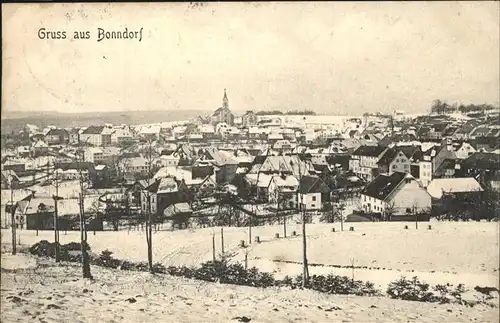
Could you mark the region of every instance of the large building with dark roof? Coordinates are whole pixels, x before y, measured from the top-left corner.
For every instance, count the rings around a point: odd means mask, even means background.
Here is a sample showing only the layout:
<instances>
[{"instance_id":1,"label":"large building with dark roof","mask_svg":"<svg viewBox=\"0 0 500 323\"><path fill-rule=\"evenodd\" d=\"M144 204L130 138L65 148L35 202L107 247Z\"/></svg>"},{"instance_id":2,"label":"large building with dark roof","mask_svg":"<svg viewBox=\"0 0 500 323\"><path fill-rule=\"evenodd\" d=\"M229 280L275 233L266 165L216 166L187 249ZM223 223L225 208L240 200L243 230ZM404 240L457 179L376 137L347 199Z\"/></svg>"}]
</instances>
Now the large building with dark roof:
<instances>
[{"instance_id":1,"label":"large building with dark roof","mask_svg":"<svg viewBox=\"0 0 500 323\"><path fill-rule=\"evenodd\" d=\"M391 175L386 175L382 174L378 176L363 189L360 194L360 201L363 211L367 213L380 213L386 218L392 215L405 215L422 213L430 210L432 204L431 197L428 193L412 175L402 172L395 172Z\"/></svg>"},{"instance_id":2,"label":"large building with dark roof","mask_svg":"<svg viewBox=\"0 0 500 323\"><path fill-rule=\"evenodd\" d=\"M377 176L379 172L379 168L378 164L388 149L389 148L378 146L372 146L364 145L357 148L352 154L351 159L349 163L349 169L353 172L359 177L368 182L372 180Z\"/></svg>"},{"instance_id":3,"label":"large building with dark roof","mask_svg":"<svg viewBox=\"0 0 500 323\"><path fill-rule=\"evenodd\" d=\"M51 129L45 136L45 140L47 144L51 145L54 144L58 144L67 143L69 140L69 134L67 130L63 129Z\"/></svg>"},{"instance_id":4,"label":"large building with dark roof","mask_svg":"<svg viewBox=\"0 0 500 323\"><path fill-rule=\"evenodd\" d=\"M111 132L112 134L111 128L103 126L90 126L84 130L80 135L80 142L96 146L106 146L111 145Z\"/></svg>"}]
</instances>

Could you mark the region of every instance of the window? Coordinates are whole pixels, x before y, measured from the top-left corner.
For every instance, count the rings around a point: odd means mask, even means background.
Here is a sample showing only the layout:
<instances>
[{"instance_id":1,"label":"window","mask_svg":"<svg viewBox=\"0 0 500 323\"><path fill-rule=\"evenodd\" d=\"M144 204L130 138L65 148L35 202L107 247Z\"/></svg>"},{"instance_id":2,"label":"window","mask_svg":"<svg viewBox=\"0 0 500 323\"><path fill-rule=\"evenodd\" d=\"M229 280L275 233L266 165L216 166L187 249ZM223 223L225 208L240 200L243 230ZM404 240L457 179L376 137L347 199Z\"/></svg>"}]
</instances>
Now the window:
<instances>
[{"instance_id":1,"label":"window","mask_svg":"<svg viewBox=\"0 0 500 323\"><path fill-rule=\"evenodd\" d=\"M408 163L407 165L406 163L404 166L405 169L408 169L409 167Z\"/></svg>"},{"instance_id":2,"label":"window","mask_svg":"<svg viewBox=\"0 0 500 323\"><path fill-rule=\"evenodd\" d=\"M366 203L366 196L364 194L363 198L364 196L364 200Z\"/></svg>"},{"instance_id":3,"label":"window","mask_svg":"<svg viewBox=\"0 0 500 323\"><path fill-rule=\"evenodd\" d=\"M396 159L396 163L399 163L399 159Z\"/></svg>"},{"instance_id":4,"label":"window","mask_svg":"<svg viewBox=\"0 0 500 323\"><path fill-rule=\"evenodd\" d=\"M397 167L398 166L394 164L392 167L392 169L396 169Z\"/></svg>"},{"instance_id":5,"label":"window","mask_svg":"<svg viewBox=\"0 0 500 323\"><path fill-rule=\"evenodd\" d=\"M312 199L312 201L316 201L316 196L313 196Z\"/></svg>"},{"instance_id":6,"label":"window","mask_svg":"<svg viewBox=\"0 0 500 323\"><path fill-rule=\"evenodd\" d=\"M406 213L409 214L411 213L411 208L406 208Z\"/></svg>"},{"instance_id":7,"label":"window","mask_svg":"<svg viewBox=\"0 0 500 323\"><path fill-rule=\"evenodd\" d=\"M314 208L315 206L315 204L311 204L311 207Z\"/></svg>"}]
</instances>

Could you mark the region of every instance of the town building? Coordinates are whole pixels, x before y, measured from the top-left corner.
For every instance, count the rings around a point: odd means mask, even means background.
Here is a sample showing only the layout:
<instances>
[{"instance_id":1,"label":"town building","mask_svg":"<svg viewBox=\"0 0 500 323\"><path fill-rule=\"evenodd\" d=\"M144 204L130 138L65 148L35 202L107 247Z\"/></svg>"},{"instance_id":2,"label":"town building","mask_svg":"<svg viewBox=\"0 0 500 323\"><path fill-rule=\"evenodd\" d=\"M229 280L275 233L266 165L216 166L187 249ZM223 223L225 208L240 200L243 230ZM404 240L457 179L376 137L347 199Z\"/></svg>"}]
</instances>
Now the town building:
<instances>
[{"instance_id":1,"label":"town building","mask_svg":"<svg viewBox=\"0 0 500 323\"><path fill-rule=\"evenodd\" d=\"M76 128L72 128L69 132L69 144L72 145L76 145L79 143L80 139L80 129Z\"/></svg>"},{"instance_id":2,"label":"town building","mask_svg":"<svg viewBox=\"0 0 500 323\"><path fill-rule=\"evenodd\" d=\"M395 172L390 175L380 174L361 191L360 198L361 209L366 213L377 213L381 214L383 219L389 219L393 216L400 216L430 212L432 204L431 196L412 175L402 172Z\"/></svg>"},{"instance_id":3,"label":"town building","mask_svg":"<svg viewBox=\"0 0 500 323\"><path fill-rule=\"evenodd\" d=\"M80 135L80 142L91 145L96 146L107 146L111 145L111 135L112 133L111 128L103 126L90 126L84 130Z\"/></svg>"},{"instance_id":4,"label":"town building","mask_svg":"<svg viewBox=\"0 0 500 323\"><path fill-rule=\"evenodd\" d=\"M226 91L226 89L224 89L224 94L223 98L222 105L220 108L216 109L211 117L211 123L215 125L219 123L224 123L230 126L234 125L234 116L232 112L230 111L229 107L229 103Z\"/></svg>"},{"instance_id":5,"label":"town building","mask_svg":"<svg viewBox=\"0 0 500 323\"><path fill-rule=\"evenodd\" d=\"M258 121L257 118L256 114L253 111L249 110L250 111L246 111L246 112L242 117L242 126L244 127L248 127L256 125Z\"/></svg>"},{"instance_id":6,"label":"town building","mask_svg":"<svg viewBox=\"0 0 500 323\"><path fill-rule=\"evenodd\" d=\"M45 136L45 142L50 145L61 144L70 142L69 141L69 134L67 130L63 129L50 129L48 133Z\"/></svg>"},{"instance_id":7,"label":"town building","mask_svg":"<svg viewBox=\"0 0 500 323\"><path fill-rule=\"evenodd\" d=\"M379 146L368 146L364 145L356 149L352 154L351 159L349 163L349 169L357 176L366 181L369 182L377 176L379 172L379 166L378 164L388 148Z\"/></svg>"},{"instance_id":8,"label":"town building","mask_svg":"<svg viewBox=\"0 0 500 323\"><path fill-rule=\"evenodd\" d=\"M330 202L330 190L329 188L320 177L314 176L302 176L299 181L298 196L298 202L300 206L306 210L313 211L318 211L323 209L323 203Z\"/></svg>"}]
</instances>

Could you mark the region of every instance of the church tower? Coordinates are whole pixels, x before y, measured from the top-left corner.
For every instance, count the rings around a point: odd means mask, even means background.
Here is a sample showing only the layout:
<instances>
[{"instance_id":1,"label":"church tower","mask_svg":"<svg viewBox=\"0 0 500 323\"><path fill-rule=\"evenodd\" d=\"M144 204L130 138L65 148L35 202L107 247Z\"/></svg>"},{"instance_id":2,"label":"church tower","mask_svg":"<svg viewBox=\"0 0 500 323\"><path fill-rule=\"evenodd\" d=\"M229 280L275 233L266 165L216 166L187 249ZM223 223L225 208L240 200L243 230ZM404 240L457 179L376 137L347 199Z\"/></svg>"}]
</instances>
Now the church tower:
<instances>
[{"instance_id":1,"label":"church tower","mask_svg":"<svg viewBox=\"0 0 500 323\"><path fill-rule=\"evenodd\" d=\"M226 91L226 89L224 89L224 93L222 107L224 109L228 109L228 99Z\"/></svg>"}]
</instances>

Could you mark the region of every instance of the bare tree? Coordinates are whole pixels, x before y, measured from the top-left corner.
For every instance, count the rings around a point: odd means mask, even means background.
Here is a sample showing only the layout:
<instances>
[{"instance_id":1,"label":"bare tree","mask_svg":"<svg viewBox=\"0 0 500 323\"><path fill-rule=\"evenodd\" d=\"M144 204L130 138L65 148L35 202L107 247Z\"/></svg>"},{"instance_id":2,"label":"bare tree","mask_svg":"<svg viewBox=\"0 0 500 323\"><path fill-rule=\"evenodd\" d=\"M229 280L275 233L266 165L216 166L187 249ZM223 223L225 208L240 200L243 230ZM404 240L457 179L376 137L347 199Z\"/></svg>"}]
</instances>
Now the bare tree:
<instances>
[{"instance_id":1,"label":"bare tree","mask_svg":"<svg viewBox=\"0 0 500 323\"><path fill-rule=\"evenodd\" d=\"M16 225L15 212L16 206L14 205L13 192L13 176L10 171L9 177L8 175L10 194L10 208L11 218L12 238L12 254L16 256Z\"/></svg>"},{"instance_id":2,"label":"bare tree","mask_svg":"<svg viewBox=\"0 0 500 323\"><path fill-rule=\"evenodd\" d=\"M77 153L77 159L79 174L80 194L79 192L80 220L81 248L82 256L82 264L83 278L93 279L91 272L90 265L90 260L88 252L87 233L85 215L84 207L85 189L84 184L87 183L87 179L84 175L82 171L81 163L80 162L83 157L82 154L82 150Z\"/></svg>"},{"instance_id":3,"label":"bare tree","mask_svg":"<svg viewBox=\"0 0 500 323\"><path fill-rule=\"evenodd\" d=\"M385 208L384 211L385 220L388 221L389 221L394 214L396 210L395 203L396 202L392 201L388 203L387 203Z\"/></svg>"},{"instance_id":4,"label":"bare tree","mask_svg":"<svg viewBox=\"0 0 500 323\"><path fill-rule=\"evenodd\" d=\"M302 217L302 232L303 240L302 238L303 246L303 271L302 282L303 288L307 286L309 279L308 265L307 256L307 252L306 229L306 205L304 202L304 195L301 190L303 175L304 170L302 170L301 161L297 154L298 164L298 181L299 183L297 191L297 201L299 204L299 211L301 211ZM300 203L298 202L300 197Z\"/></svg>"},{"instance_id":5,"label":"bare tree","mask_svg":"<svg viewBox=\"0 0 500 323\"><path fill-rule=\"evenodd\" d=\"M59 198L58 194L59 190L58 173L56 168L54 171L55 175L55 195L53 196L54 202L54 219L53 219L55 247L55 261L58 262L60 261L59 252L59 240L58 219L58 202Z\"/></svg>"},{"instance_id":6,"label":"bare tree","mask_svg":"<svg viewBox=\"0 0 500 323\"><path fill-rule=\"evenodd\" d=\"M151 198L153 195L148 186L145 190L145 194L147 199L147 210L145 222L146 226L146 240L147 244L148 266L149 272L153 274L154 272L153 266L152 239L152 230L153 222L151 208ZM148 137L143 154L143 156L146 160L148 171L148 182L153 176L154 164L158 157L158 153L154 148L152 138Z\"/></svg>"},{"instance_id":7,"label":"bare tree","mask_svg":"<svg viewBox=\"0 0 500 323\"><path fill-rule=\"evenodd\" d=\"M418 212L419 214L418 209L418 205L416 201L415 201L412 206L412 209L411 209L414 216L416 229L418 229Z\"/></svg>"}]
</instances>

